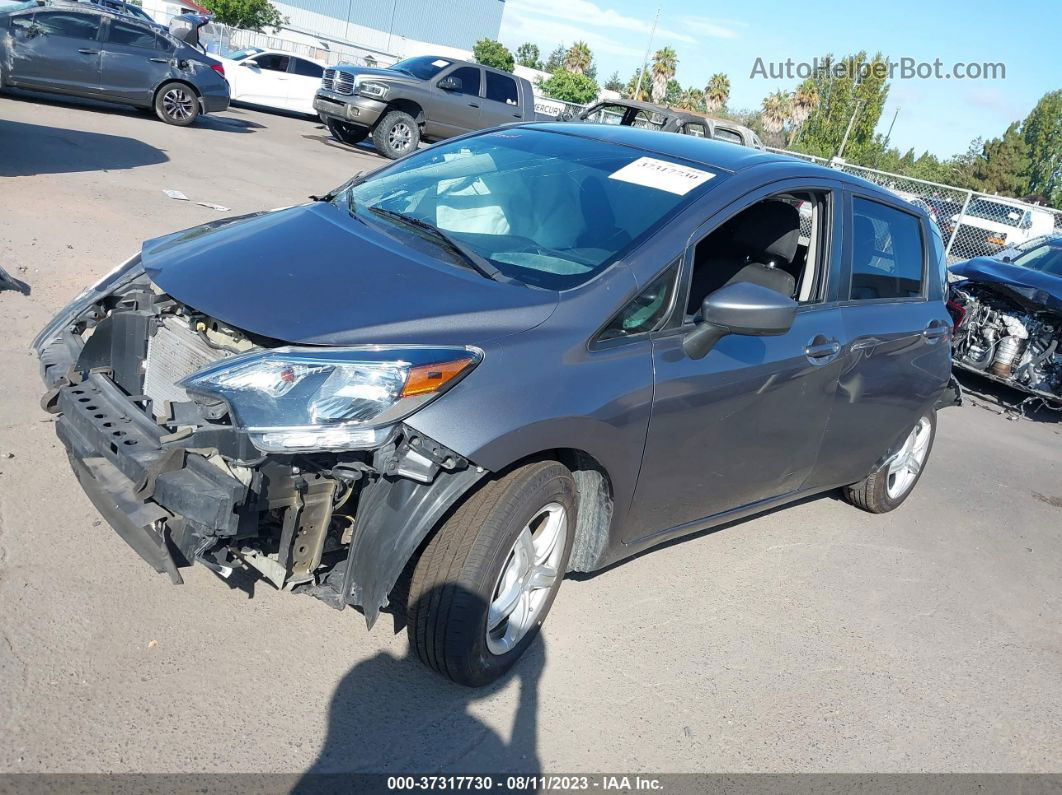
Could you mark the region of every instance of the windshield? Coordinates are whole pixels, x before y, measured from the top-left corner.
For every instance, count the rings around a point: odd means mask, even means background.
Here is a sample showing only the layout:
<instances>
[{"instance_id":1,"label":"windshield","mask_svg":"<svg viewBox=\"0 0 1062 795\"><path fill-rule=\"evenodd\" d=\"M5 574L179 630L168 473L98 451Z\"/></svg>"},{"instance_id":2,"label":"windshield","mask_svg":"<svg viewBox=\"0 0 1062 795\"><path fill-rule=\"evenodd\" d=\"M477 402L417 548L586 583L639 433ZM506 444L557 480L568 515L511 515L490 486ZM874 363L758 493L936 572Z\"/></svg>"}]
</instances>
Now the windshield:
<instances>
[{"instance_id":1,"label":"windshield","mask_svg":"<svg viewBox=\"0 0 1062 795\"><path fill-rule=\"evenodd\" d=\"M0 13L20 11L29 8L34 8L38 5L36 0L28 0L25 2L8 2L5 0L0 0Z\"/></svg>"},{"instance_id":2,"label":"windshield","mask_svg":"<svg viewBox=\"0 0 1062 795\"><path fill-rule=\"evenodd\" d=\"M430 56L422 56L403 60L394 64L391 69L409 74L419 79L426 80L430 79L453 62L446 59Z\"/></svg>"},{"instance_id":3,"label":"windshield","mask_svg":"<svg viewBox=\"0 0 1062 795\"><path fill-rule=\"evenodd\" d=\"M510 128L431 147L401 161L349 189L346 199L358 219L398 226L385 215L398 213L430 224L494 265L503 275L529 285L558 290L573 287L591 278L648 236L683 206L726 178L711 170L619 145L530 128Z\"/></svg>"},{"instance_id":4,"label":"windshield","mask_svg":"<svg viewBox=\"0 0 1062 795\"><path fill-rule=\"evenodd\" d=\"M245 48L247 49L233 50L222 53L222 57L232 60L242 60L260 53L264 51L258 48Z\"/></svg>"},{"instance_id":5,"label":"windshield","mask_svg":"<svg viewBox=\"0 0 1062 795\"><path fill-rule=\"evenodd\" d=\"M1021 208L981 199L975 199L968 207L965 214L967 216L991 221L1013 227L1018 227L1021 223L1023 214Z\"/></svg>"},{"instance_id":6,"label":"windshield","mask_svg":"<svg viewBox=\"0 0 1062 795\"><path fill-rule=\"evenodd\" d=\"M1013 264L1057 276L1062 276L1062 246L1050 245L1042 245L1023 254L1013 261Z\"/></svg>"}]
</instances>

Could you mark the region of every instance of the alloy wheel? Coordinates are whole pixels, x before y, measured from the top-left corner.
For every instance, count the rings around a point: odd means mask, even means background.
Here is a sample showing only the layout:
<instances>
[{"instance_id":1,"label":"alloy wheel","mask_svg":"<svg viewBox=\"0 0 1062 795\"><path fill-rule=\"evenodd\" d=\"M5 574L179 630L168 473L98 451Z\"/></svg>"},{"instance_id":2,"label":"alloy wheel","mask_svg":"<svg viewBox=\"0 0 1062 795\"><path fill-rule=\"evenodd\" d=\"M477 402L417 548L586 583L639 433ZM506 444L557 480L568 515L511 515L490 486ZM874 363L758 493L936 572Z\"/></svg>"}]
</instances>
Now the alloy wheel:
<instances>
[{"instance_id":1,"label":"alloy wheel","mask_svg":"<svg viewBox=\"0 0 1062 795\"><path fill-rule=\"evenodd\" d=\"M178 87L172 87L163 95L163 109L165 114L172 119L180 121L186 120L193 115L195 99L185 90Z\"/></svg>"},{"instance_id":2,"label":"alloy wheel","mask_svg":"<svg viewBox=\"0 0 1062 795\"><path fill-rule=\"evenodd\" d=\"M917 478L924 464L928 452L932 429L929 419L923 416L919 421L909 435L902 448L893 458L889 465L886 491L890 498L897 499L905 494Z\"/></svg>"},{"instance_id":3,"label":"alloy wheel","mask_svg":"<svg viewBox=\"0 0 1062 795\"><path fill-rule=\"evenodd\" d=\"M566 546L568 527L566 510L560 503L551 502L539 510L520 532L506 559L494 589L487 616L486 639L488 650L497 656L511 651L539 620L552 588L563 573L558 569Z\"/></svg>"},{"instance_id":4,"label":"alloy wheel","mask_svg":"<svg viewBox=\"0 0 1062 795\"><path fill-rule=\"evenodd\" d=\"M412 140L412 130L405 122L399 122L392 127L388 134L388 142L394 151L404 151L409 148Z\"/></svg>"}]
</instances>

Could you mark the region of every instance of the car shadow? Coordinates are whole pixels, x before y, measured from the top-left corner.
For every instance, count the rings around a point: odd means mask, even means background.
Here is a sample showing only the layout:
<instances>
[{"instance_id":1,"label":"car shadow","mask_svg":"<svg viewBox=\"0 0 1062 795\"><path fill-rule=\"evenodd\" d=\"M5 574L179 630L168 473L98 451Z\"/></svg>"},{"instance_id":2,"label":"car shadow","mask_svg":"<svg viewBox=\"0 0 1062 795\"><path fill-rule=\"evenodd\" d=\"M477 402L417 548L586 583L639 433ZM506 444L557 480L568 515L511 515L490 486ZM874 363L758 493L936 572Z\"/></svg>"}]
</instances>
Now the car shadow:
<instances>
[{"instance_id":1,"label":"car shadow","mask_svg":"<svg viewBox=\"0 0 1062 795\"><path fill-rule=\"evenodd\" d=\"M972 402L984 408L1012 418L1023 418L1037 422L1048 423L1062 423L1062 399L1055 403L1055 409L1042 398L964 370L954 368L954 373L962 388L964 401Z\"/></svg>"},{"instance_id":2,"label":"car shadow","mask_svg":"<svg viewBox=\"0 0 1062 795\"><path fill-rule=\"evenodd\" d=\"M134 107L129 105L88 98L37 92L20 89L4 88L4 97L8 99L27 101L37 104L59 107L71 107L93 113L136 117L162 124L151 109ZM213 129L223 131L247 133L257 129L263 129L264 125L245 119L228 118L214 114L203 114L186 130Z\"/></svg>"},{"instance_id":3,"label":"car shadow","mask_svg":"<svg viewBox=\"0 0 1062 795\"><path fill-rule=\"evenodd\" d=\"M0 120L0 176L6 177L107 170L122 170L166 162L170 159L162 150L130 137L82 131L4 120Z\"/></svg>"},{"instance_id":4,"label":"car shadow","mask_svg":"<svg viewBox=\"0 0 1062 795\"><path fill-rule=\"evenodd\" d=\"M403 658L384 651L356 664L340 681L329 704L327 734L316 759L291 791L297 793L350 792L349 773L450 774L470 775L509 772L530 776L539 774L541 766L537 751L539 683L545 662L545 647L542 637L535 639L513 668L494 683L478 689L455 684L424 666L411 648ZM484 721L474 713L480 703L507 700L503 694L514 682L517 689L515 710L508 738ZM436 602L441 596L434 590L424 597L425 602Z\"/></svg>"}]
</instances>

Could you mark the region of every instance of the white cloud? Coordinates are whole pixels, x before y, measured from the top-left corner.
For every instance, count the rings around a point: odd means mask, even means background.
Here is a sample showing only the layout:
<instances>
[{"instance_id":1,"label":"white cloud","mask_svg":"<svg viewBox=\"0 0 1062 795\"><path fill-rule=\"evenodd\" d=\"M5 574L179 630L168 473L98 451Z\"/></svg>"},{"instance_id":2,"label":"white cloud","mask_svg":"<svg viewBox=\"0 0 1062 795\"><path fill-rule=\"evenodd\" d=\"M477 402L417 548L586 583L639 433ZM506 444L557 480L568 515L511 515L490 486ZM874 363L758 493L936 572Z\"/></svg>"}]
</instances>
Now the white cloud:
<instances>
[{"instance_id":1,"label":"white cloud","mask_svg":"<svg viewBox=\"0 0 1062 795\"><path fill-rule=\"evenodd\" d=\"M734 28L747 27L747 23L731 20L702 17L684 17L680 20L683 27L703 36L722 39L737 39L740 35Z\"/></svg>"}]
</instances>

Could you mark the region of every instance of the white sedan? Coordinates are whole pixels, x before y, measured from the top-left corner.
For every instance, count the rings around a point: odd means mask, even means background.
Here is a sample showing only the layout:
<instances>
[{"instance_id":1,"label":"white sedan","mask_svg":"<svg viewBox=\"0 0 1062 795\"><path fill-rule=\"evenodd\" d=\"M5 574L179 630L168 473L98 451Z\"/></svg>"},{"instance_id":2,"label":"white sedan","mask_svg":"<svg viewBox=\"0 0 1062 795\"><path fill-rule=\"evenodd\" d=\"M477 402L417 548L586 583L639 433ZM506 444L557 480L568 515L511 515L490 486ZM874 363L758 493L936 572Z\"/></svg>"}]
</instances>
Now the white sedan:
<instances>
[{"instance_id":1,"label":"white sedan","mask_svg":"<svg viewBox=\"0 0 1062 795\"><path fill-rule=\"evenodd\" d=\"M225 77L230 85L231 100L317 116L312 104L315 95L320 86L324 65L314 60L278 51L249 48L225 53L220 57L225 69Z\"/></svg>"}]
</instances>

